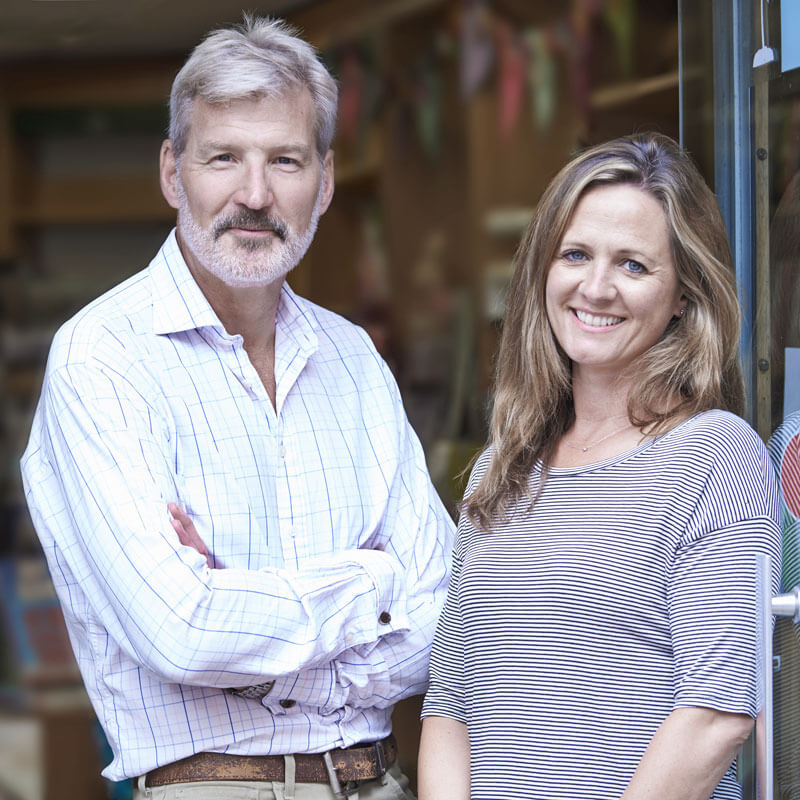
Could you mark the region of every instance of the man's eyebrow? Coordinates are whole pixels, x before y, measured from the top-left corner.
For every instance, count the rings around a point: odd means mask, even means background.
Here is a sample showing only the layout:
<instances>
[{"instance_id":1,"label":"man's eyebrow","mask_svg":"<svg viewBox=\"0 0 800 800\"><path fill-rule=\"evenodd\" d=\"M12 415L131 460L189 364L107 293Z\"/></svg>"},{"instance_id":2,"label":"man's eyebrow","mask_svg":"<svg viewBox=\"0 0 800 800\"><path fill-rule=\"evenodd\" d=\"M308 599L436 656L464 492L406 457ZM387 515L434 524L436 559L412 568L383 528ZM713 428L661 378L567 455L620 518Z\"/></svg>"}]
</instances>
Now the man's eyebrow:
<instances>
[{"instance_id":1,"label":"man's eyebrow","mask_svg":"<svg viewBox=\"0 0 800 800\"><path fill-rule=\"evenodd\" d=\"M266 151L272 154L277 153L289 153L309 156L316 152L314 143L295 142L291 142L278 143L267 147ZM235 152L241 149L241 146L221 140L211 140L198 143L197 150L200 155L216 152Z\"/></svg>"},{"instance_id":2,"label":"man's eyebrow","mask_svg":"<svg viewBox=\"0 0 800 800\"><path fill-rule=\"evenodd\" d=\"M286 152L307 155L315 152L315 148L313 144L298 142L288 142L281 144L277 144L268 148L269 152Z\"/></svg>"},{"instance_id":3,"label":"man's eyebrow","mask_svg":"<svg viewBox=\"0 0 800 800\"><path fill-rule=\"evenodd\" d=\"M200 142L197 148L198 152L202 154L213 152L226 152L235 149L233 146L222 141L209 140L209 141Z\"/></svg>"}]
</instances>

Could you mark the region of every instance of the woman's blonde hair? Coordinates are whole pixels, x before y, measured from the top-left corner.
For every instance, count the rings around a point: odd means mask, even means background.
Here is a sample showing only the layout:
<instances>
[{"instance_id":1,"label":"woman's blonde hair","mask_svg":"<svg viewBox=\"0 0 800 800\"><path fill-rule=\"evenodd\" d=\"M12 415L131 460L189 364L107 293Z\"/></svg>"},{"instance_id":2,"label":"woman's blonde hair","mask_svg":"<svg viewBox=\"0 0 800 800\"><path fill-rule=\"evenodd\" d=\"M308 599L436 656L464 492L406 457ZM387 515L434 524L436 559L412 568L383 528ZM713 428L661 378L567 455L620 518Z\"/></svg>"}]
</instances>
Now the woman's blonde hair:
<instances>
[{"instance_id":1,"label":"woman's blonde hair","mask_svg":"<svg viewBox=\"0 0 800 800\"><path fill-rule=\"evenodd\" d=\"M516 500L530 492L530 477L538 461L543 465L540 488L557 445L574 420L570 362L556 340L546 314L545 289L548 272L577 204L585 193L600 186L623 184L639 188L657 200L664 212L677 276L688 305L680 318L672 318L661 339L625 370L632 383L627 410L632 423L651 434L663 433L691 414L716 407L742 414L744 393L738 359L740 319L730 247L717 201L688 155L671 138L652 132L614 140L588 149L564 166L544 192L516 255L498 361L489 437L490 461L481 480L461 505L474 524L486 528Z\"/></svg>"}]
</instances>

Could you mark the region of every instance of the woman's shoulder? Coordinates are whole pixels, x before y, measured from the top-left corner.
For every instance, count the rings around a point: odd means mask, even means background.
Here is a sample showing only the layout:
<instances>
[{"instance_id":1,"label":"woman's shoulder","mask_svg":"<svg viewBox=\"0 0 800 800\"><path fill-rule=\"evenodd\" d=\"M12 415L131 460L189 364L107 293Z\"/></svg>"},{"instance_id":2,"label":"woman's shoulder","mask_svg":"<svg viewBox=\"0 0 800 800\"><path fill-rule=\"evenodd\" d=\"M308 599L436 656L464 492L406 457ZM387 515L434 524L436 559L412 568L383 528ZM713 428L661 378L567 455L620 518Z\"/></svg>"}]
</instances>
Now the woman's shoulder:
<instances>
[{"instance_id":1,"label":"woman's shoulder","mask_svg":"<svg viewBox=\"0 0 800 800\"><path fill-rule=\"evenodd\" d=\"M730 450L737 452L743 450L763 452L766 447L755 431L745 420L733 413L720 409L712 409L697 414L684 421L663 437L664 442L674 447L690 447L694 449L709 449L714 452Z\"/></svg>"},{"instance_id":2,"label":"woman's shoulder","mask_svg":"<svg viewBox=\"0 0 800 800\"><path fill-rule=\"evenodd\" d=\"M772 464L765 445L754 429L743 419L727 411L716 409L700 413L682 423L661 439L665 447L664 456L682 471L696 475L705 474L705 485L707 490L713 488L731 500L733 495L743 496L752 491L761 496L766 489L771 496L773 492L774 474Z\"/></svg>"}]
</instances>

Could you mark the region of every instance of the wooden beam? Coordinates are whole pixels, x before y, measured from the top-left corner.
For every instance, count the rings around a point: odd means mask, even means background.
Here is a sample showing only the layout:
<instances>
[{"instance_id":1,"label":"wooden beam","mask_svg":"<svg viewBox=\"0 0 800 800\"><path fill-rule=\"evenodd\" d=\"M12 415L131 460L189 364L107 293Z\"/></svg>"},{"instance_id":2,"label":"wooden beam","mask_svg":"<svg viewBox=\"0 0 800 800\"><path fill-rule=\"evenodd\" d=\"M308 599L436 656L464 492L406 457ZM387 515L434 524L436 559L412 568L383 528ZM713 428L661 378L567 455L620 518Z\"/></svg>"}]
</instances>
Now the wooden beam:
<instances>
[{"instance_id":1,"label":"wooden beam","mask_svg":"<svg viewBox=\"0 0 800 800\"><path fill-rule=\"evenodd\" d=\"M152 59L90 62L60 62L10 65L4 69L9 105L19 108L64 107L96 104L120 106L167 103L173 78L180 66L180 61Z\"/></svg>"},{"instance_id":2,"label":"wooden beam","mask_svg":"<svg viewBox=\"0 0 800 800\"><path fill-rule=\"evenodd\" d=\"M147 176L109 177L105 176L70 176L44 179L40 177L33 183L20 188L14 210L14 220L16 225L59 223L85 223L170 221L175 219L175 212L166 202L161 194L157 177Z\"/></svg>"},{"instance_id":3,"label":"wooden beam","mask_svg":"<svg viewBox=\"0 0 800 800\"><path fill-rule=\"evenodd\" d=\"M628 103L632 103L657 92L672 90L677 90L679 85L679 75L677 69L676 71L603 87L592 92L590 100L593 109L602 110L616 107Z\"/></svg>"},{"instance_id":4,"label":"wooden beam","mask_svg":"<svg viewBox=\"0 0 800 800\"><path fill-rule=\"evenodd\" d=\"M373 0L323 0L302 11L286 17L287 21L299 28L302 36L319 49L324 49L339 42L352 40L362 35L376 31L415 15L445 6L448 0L382 0L378 3Z\"/></svg>"},{"instance_id":5,"label":"wooden beam","mask_svg":"<svg viewBox=\"0 0 800 800\"><path fill-rule=\"evenodd\" d=\"M771 340L772 336L770 276L770 213L769 190L770 155L769 128L769 87L770 65L766 64L753 70L754 88L753 116L754 120L754 183L755 245L755 280L754 284L756 304L755 326L756 394L755 429L766 443L772 432L772 383Z\"/></svg>"},{"instance_id":6,"label":"wooden beam","mask_svg":"<svg viewBox=\"0 0 800 800\"><path fill-rule=\"evenodd\" d=\"M16 248L13 213L13 199L14 187L12 166L14 162L13 154L14 142L12 135L10 118L11 112L4 86L0 85L0 260L7 260L13 257Z\"/></svg>"}]
</instances>

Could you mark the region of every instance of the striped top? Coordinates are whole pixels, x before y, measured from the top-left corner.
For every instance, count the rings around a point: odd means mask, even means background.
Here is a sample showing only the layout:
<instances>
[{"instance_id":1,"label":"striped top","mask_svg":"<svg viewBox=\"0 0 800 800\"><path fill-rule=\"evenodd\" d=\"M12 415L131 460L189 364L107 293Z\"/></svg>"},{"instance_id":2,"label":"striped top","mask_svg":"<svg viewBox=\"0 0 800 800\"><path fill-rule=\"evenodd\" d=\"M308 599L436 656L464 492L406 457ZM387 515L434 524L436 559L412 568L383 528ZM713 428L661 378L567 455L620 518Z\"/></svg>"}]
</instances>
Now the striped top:
<instances>
[{"instance_id":1,"label":"striped top","mask_svg":"<svg viewBox=\"0 0 800 800\"><path fill-rule=\"evenodd\" d=\"M779 510L774 475L765 447L747 424L727 412L711 411L693 417L662 437L620 456L587 467L553 469L533 510L525 500L491 533L479 531L464 517L460 521L450 590L434 641L430 686L422 713L461 720L468 725L471 754L472 799L600 800L620 797L658 725L678 706L700 706L756 716L756 552L779 559ZM714 799L741 797L732 767L713 794ZM481 455L469 482L473 487L487 467L488 453Z\"/></svg>"},{"instance_id":2,"label":"striped top","mask_svg":"<svg viewBox=\"0 0 800 800\"><path fill-rule=\"evenodd\" d=\"M277 313L275 355L277 403L274 408L237 335L227 333L188 270L172 233L149 267L95 301L62 327L52 345L41 398L22 466L29 507L48 561L88 692L115 755L103 774L116 781L205 750L247 755L322 751L388 735L393 703L426 689L430 642L445 593L453 524L430 483L422 450L405 417L395 381L363 330L283 289ZM176 501L190 514L212 555L212 567L193 548L181 547L168 519L167 502ZM231 696L224 688L251 685L276 678L275 688L262 701Z\"/></svg>"}]
</instances>

